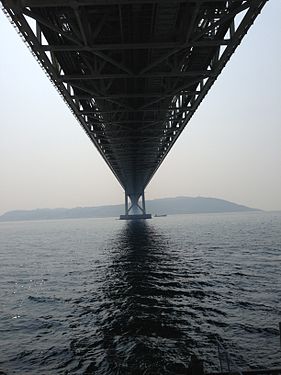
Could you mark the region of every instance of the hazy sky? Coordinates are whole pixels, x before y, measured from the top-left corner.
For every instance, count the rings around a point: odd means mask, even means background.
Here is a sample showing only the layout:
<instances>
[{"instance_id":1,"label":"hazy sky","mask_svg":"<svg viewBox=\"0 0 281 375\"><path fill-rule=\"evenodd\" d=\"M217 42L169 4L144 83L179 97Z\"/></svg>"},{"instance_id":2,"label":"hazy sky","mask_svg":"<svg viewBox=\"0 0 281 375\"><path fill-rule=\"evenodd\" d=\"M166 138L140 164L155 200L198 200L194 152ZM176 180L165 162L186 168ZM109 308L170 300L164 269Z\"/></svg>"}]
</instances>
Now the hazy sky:
<instances>
[{"instance_id":1,"label":"hazy sky","mask_svg":"<svg viewBox=\"0 0 281 375\"><path fill-rule=\"evenodd\" d=\"M270 0L263 10L183 133L146 190L146 198L172 197L180 195L217 197L254 207L271 210L281 210L281 82L280 74L281 62L281 28L280 24L281 0ZM53 207L91 206L123 202L123 191L100 156L43 72L4 15L0 11L0 38L1 48L0 71L1 92L0 133L0 214L8 210Z\"/></svg>"}]
</instances>

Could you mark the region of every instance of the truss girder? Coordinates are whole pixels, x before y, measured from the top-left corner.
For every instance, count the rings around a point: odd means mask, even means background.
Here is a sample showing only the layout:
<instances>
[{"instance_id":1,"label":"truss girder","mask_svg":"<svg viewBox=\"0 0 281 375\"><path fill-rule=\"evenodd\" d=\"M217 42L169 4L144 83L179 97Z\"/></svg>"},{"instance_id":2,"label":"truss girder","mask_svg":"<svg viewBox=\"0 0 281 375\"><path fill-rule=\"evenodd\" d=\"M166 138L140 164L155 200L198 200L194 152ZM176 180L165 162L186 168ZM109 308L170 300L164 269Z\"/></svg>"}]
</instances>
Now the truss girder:
<instances>
[{"instance_id":1,"label":"truss girder","mask_svg":"<svg viewBox=\"0 0 281 375\"><path fill-rule=\"evenodd\" d=\"M265 4L266 0L82 0L71 1L62 0L2 0L3 9L57 89L128 195L140 196L201 102Z\"/></svg>"}]
</instances>

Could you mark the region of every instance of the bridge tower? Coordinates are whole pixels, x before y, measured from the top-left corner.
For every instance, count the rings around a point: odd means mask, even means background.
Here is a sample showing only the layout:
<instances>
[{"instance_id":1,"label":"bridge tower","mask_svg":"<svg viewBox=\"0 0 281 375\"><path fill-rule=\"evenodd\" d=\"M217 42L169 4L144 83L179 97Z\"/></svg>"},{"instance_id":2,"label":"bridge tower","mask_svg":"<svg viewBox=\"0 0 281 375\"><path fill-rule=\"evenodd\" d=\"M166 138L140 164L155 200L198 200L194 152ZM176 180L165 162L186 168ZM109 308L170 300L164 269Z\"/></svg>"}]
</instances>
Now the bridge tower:
<instances>
[{"instance_id":1,"label":"bridge tower","mask_svg":"<svg viewBox=\"0 0 281 375\"><path fill-rule=\"evenodd\" d=\"M151 214L146 214L145 195L144 190L139 194L135 194L133 193L131 194L126 191L125 192L125 213L124 215L120 215L120 219L123 220L147 219L151 219Z\"/></svg>"}]
</instances>

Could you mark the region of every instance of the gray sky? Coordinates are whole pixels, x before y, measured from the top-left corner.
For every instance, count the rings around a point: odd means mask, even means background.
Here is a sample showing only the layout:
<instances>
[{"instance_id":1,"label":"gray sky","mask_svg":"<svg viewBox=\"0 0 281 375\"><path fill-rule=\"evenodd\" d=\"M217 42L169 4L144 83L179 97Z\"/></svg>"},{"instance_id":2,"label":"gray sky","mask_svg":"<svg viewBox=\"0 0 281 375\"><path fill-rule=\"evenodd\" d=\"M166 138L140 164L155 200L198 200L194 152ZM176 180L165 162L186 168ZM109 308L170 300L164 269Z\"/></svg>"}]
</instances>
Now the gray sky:
<instances>
[{"instance_id":1,"label":"gray sky","mask_svg":"<svg viewBox=\"0 0 281 375\"><path fill-rule=\"evenodd\" d=\"M280 89L281 45L281 28L280 24L281 0L270 0L199 108L146 190L146 197L150 199L183 195L216 197L259 208L271 210L281 210L281 99ZM123 201L123 190L43 72L4 15L0 11L0 40L2 53L0 63L1 101L0 124L0 214L13 209L22 209L87 206L119 203Z\"/></svg>"}]
</instances>

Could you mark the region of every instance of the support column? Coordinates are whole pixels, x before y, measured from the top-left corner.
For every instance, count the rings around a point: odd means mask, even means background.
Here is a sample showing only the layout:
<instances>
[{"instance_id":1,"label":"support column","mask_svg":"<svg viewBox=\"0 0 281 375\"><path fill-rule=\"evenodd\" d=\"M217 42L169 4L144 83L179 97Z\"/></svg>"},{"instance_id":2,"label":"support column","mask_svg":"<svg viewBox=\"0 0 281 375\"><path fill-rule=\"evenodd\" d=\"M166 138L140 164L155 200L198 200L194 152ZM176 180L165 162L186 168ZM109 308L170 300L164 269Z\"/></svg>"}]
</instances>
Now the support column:
<instances>
[{"instance_id":1,"label":"support column","mask_svg":"<svg viewBox=\"0 0 281 375\"><path fill-rule=\"evenodd\" d=\"M145 216L146 212L145 199L145 195L143 190L142 195L142 207L143 213Z\"/></svg>"},{"instance_id":2,"label":"support column","mask_svg":"<svg viewBox=\"0 0 281 375\"><path fill-rule=\"evenodd\" d=\"M125 215L128 215L129 214L128 203L128 196L126 192L125 193Z\"/></svg>"},{"instance_id":3,"label":"support column","mask_svg":"<svg viewBox=\"0 0 281 375\"><path fill-rule=\"evenodd\" d=\"M151 214L146 214L145 197L144 191L139 195L133 194L129 195L125 190L125 215L120 215L120 219L123 220L128 220L145 219L149 219L151 218ZM130 200L130 205L129 202L129 198ZM140 198L141 196L141 200L140 202Z\"/></svg>"}]
</instances>

